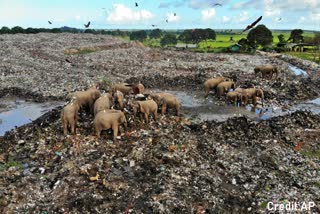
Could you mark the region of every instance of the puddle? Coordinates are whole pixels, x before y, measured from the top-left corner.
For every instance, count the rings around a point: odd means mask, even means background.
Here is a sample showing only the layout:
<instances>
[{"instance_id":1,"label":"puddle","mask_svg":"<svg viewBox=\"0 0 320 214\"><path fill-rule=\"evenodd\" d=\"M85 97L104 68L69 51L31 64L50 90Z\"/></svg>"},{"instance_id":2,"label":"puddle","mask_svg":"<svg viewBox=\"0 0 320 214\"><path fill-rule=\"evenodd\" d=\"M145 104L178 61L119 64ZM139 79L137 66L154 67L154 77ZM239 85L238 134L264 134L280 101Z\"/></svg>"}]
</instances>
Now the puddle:
<instances>
[{"instance_id":1,"label":"puddle","mask_svg":"<svg viewBox=\"0 0 320 214\"><path fill-rule=\"evenodd\" d=\"M285 111L282 110L280 106L272 105L274 106L266 106L263 108L259 107L255 108L251 105L247 105L246 107L239 107L231 104L227 104L223 101L218 101L215 97L211 95L206 99L203 97L204 93L200 91L189 92L175 91L164 91L174 95L180 100L182 105L181 110L185 116L199 122L209 120L224 121L231 117L242 116L246 116L254 120L266 120L276 116L280 116L299 110L305 110L310 111L316 114L320 114L320 98L304 103L298 104L292 107Z\"/></svg>"},{"instance_id":2,"label":"puddle","mask_svg":"<svg viewBox=\"0 0 320 214\"><path fill-rule=\"evenodd\" d=\"M64 103L58 102L53 102L39 103L27 102L23 100L19 99L11 98L7 98L0 101L0 136L4 135L6 131L12 130L16 126L18 127L31 122L52 109L63 104Z\"/></svg>"},{"instance_id":3,"label":"puddle","mask_svg":"<svg viewBox=\"0 0 320 214\"><path fill-rule=\"evenodd\" d=\"M299 76L308 77L308 73L305 71L293 65L289 64L289 68L295 73L295 75Z\"/></svg>"}]
</instances>

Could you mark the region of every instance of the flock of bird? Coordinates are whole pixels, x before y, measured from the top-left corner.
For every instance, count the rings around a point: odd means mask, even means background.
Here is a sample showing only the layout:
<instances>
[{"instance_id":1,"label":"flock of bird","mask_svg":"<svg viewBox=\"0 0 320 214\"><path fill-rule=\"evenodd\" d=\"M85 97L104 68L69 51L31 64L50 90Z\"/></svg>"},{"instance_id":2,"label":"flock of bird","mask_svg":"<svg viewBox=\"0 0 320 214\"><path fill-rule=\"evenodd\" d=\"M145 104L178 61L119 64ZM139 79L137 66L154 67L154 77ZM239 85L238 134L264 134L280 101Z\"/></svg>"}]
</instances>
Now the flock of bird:
<instances>
[{"instance_id":1,"label":"flock of bird","mask_svg":"<svg viewBox=\"0 0 320 214\"><path fill-rule=\"evenodd\" d=\"M257 23L261 21L262 17L261 15L258 19L246 27L243 31L244 32L254 27ZM218 6L222 6L222 4L218 3L213 3L212 5L213 7ZM85 29L86 28L89 28L90 24L91 24L90 20L87 24L84 24ZM135 7L139 7L139 5L136 1L135 3ZM158 26L154 24L150 25L153 27L157 27ZM52 21L48 21L49 24L52 24ZM170 20L166 19L166 23L170 22L168 21ZM278 21L282 20L280 19L282 18L278 18ZM174 17L175 16L178 14L174 13ZM106 8L101 8L104 9Z\"/></svg>"}]
</instances>

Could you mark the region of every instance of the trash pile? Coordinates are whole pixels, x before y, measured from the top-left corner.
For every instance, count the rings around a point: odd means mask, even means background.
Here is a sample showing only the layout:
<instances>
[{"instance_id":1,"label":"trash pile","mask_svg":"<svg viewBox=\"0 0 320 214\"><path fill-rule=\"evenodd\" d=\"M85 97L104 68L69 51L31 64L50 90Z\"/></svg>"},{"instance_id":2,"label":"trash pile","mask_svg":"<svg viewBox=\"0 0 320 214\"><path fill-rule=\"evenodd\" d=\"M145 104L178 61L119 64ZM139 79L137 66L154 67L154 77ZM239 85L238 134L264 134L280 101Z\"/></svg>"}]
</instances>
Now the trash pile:
<instances>
[{"instance_id":1,"label":"trash pile","mask_svg":"<svg viewBox=\"0 0 320 214\"><path fill-rule=\"evenodd\" d=\"M316 206L312 208L312 212L320 212L320 145L320 115L299 111L265 120L254 120L244 116L235 116L223 122L212 121L196 122L183 116L163 115L157 120L144 123L131 114L127 114L128 130L120 129L120 138L113 142L111 133L105 130L99 139L94 134L92 116L82 110L75 135L64 136L61 120L61 107L57 107L31 123L9 131L0 140L0 213L7 213L176 213L266 213L268 202L283 204L291 202L314 202ZM14 95L37 101L55 99L62 100L68 93L86 88L91 84L98 82L106 87L118 82L143 83L147 88L174 89L203 92L203 82L210 77L222 75L235 81L238 87L259 87L265 91L266 104L282 106L319 96L319 80L313 76L309 78L295 77L289 69L288 63L278 58L256 55L204 54L145 48L141 45L107 36L84 34L49 34L42 33L34 35L1 35L0 66L0 97ZM253 69L256 64L276 64L280 71L280 79L268 80L254 77Z\"/></svg>"}]
</instances>

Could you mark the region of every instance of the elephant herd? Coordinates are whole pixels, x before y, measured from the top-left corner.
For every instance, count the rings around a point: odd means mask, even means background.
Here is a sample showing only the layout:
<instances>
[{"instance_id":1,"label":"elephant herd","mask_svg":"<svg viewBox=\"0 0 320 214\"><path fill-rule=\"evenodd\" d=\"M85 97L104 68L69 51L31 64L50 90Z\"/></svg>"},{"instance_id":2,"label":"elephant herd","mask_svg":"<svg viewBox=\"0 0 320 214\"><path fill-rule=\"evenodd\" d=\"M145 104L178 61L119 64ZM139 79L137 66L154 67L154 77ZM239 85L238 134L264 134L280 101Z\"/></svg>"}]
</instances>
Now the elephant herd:
<instances>
[{"instance_id":1,"label":"elephant herd","mask_svg":"<svg viewBox=\"0 0 320 214\"><path fill-rule=\"evenodd\" d=\"M204 84L205 97L206 99L210 91L211 90L215 90L218 97L221 97L222 95L226 95L226 100L237 105L246 105L252 103L255 107L259 98L263 101L264 97L264 93L262 89L254 88L237 88L236 83L229 79L222 76L206 80ZM271 79L275 75L276 79L278 75L278 71L276 67L272 65L261 65L254 68L254 72L256 77L261 74L261 78L267 78Z\"/></svg>"},{"instance_id":2,"label":"elephant herd","mask_svg":"<svg viewBox=\"0 0 320 214\"><path fill-rule=\"evenodd\" d=\"M113 130L113 140L117 139L120 124L124 126L125 130L127 129L127 122L124 109L131 109L135 117L136 116L140 115L141 121L149 122L149 116L152 114L155 121L158 117L158 110L160 107L161 114L165 114L168 108L173 108L178 116L180 113L180 102L173 94L161 92L155 93L151 93L146 96L144 95L145 87L140 83L136 85L131 85L124 83L120 83L111 86L108 93L101 94L97 85L94 85L84 91L79 91L68 94L67 99L71 101L62 109L61 117L64 135L67 135L69 127L72 134L75 134L75 129L78 119L78 114L79 110L86 106L90 108L90 112L94 117L93 124L96 136L100 138L101 131L111 129ZM124 102L126 97L130 101ZM132 96L133 93L137 96Z\"/></svg>"},{"instance_id":3,"label":"elephant herd","mask_svg":"<svg viewBox=\"0 0 320 214\"><path fill-rule=\"evenodd\" d=\"M126 83L120 83L111 86L108 93L101 94L97 85L94 85L84 91L79 91L68 94L67 99L71 101L62 109L61 116L64 136L68 134L68 128L70 128L72 134L75 134L75 129L78 118L78 113L80 109L86 106L90 108L90 112L94 117L93 124L96 136L100 138L101 130L113 129L113 139L116 140L120 124L127 130L127 122L124 109L131 109L131 111L126 110L126 113L132 112L134 116L140 116L140 120L148 123L150 115L153 115L153 119L157 121L159 108L162 114L166 114L167 108L173 108L179 116L181 103L173 94L161 92L146 94L144 85L140 83L135 85L130 85ZM215 90L218 97L225 95L227 101L241 106L251 103L256 106L259 97L263 103L264 93L262 89L254 88L237 88L235 82L227 78L221 76L209 79L204 83L205 99L211 90ZM264 77L272 78L274 74L278 74L277 69L271 65L255 66L254 71L256 76L260 74ZM130 101L124 103L125 99Z\"/></svg>"}]
</instances>

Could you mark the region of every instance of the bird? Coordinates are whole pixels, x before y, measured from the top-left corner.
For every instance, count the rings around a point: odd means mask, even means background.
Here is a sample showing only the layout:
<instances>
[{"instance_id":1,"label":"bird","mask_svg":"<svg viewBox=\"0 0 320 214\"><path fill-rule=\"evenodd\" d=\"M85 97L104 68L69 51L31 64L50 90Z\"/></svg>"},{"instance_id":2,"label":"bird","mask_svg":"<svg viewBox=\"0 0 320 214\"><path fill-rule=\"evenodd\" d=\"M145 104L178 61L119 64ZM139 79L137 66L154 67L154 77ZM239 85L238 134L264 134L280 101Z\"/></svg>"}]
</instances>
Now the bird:
<instances>
[{"instance_id":1,"label":"bird","mask_svg":"<svg viewBox=\"0 0 320 214\"><path fill-rule=\"evenodd\" d=\"M278 21L281 21L282 19L283 18L278 18Z\"/></svg>"},{"instance_id":2,"label":"bird","mask_svg":"<svg viewBox=\"0 0 320 214\"><path fill-rule=\"evenodd\" d=\"M50 24L52 24L52 22L50 21L47 22Z\"/></svg>"},{"instance_id":3,"label":"bird","mask_svg":"<svg viewBox=\"0 0 320 214\"><path fill-rule=\"evenodd\" d=\"M138 7L138 3L136 1L135 3L135 7Z\"/></svg>"},{"instance_id":4,"label":"bird","mask_svg":"<svg viewBox=\"0 0 320 214\"><path fill-rule=\"evenodd\" d=\"M156 27L157 25L152 24L152 27Z\"/></svg>"},{"instance_id":5,"label":"bird","mask_svg":"<svg viewBox=\"0 0 320 214\"><path fill-rule=\"evenodd\" d=\"M166 19L167 24L168 23L168 19Z\"/></svg>"},{"instance_id":6,"label":"bird","mask_svg":"<svg viewBox=\"0 0 320 214\"><path fill-rule=\"evenodd\" d=\"M174 13L174 16L176 16L176 13Z\"/></svg>"},{"instance_id":7,"label":"bird","mask_svg":"<svg viewBox=\"0 0 320 214\"><path fill-rule=\"evenodd\" d=\"M214 6L223 6L219 3L215 3L215 4L212 5Z\"/></svg>"},{"instance_id":8,"label":"bird","mask_svg":"<svg viewBox=\"0 0 320 214\"><path fill-rule=\"evenodd\" d=\"M90 26L90 21L86 24L83 25L87 28Z\"/></svg>"},{"instance_id":9,"label":"bird","mask_svg":"<svg viewBox=\"0 0 320 214\"><path fill-rule=\"evenodd\" d=\"M242 31L244 32L254 27L262 18L262 17L261 15L258 19L251 24L247 26L245 30Z\"/></svg>"}]
</instances>

